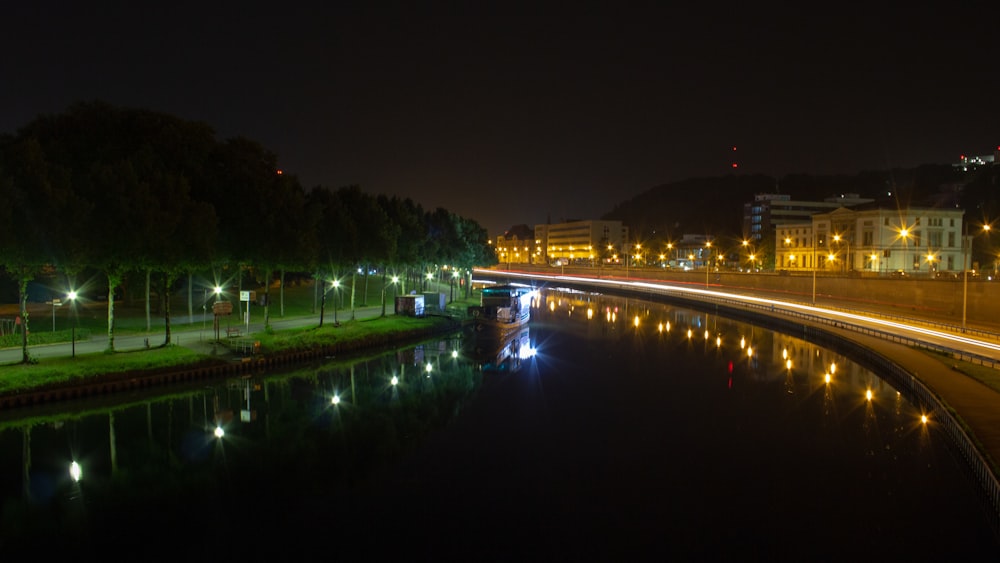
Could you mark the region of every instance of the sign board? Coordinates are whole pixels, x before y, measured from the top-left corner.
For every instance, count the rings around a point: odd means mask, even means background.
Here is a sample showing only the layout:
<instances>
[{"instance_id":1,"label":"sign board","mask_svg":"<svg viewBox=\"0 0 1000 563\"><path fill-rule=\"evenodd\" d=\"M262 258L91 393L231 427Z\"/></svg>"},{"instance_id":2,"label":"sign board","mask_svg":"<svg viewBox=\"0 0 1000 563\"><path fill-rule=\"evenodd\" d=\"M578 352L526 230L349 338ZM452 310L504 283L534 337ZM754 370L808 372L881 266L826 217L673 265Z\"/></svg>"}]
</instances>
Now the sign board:
<instances>
[{"instance_id":1,"label":"sign board","mask_svg":"<svg viewBox=\"0 0 1000 563\"><path fill-rule=\"evenodd\" d=\"M240 291L240 302L255 301L256 299L256 291Z\"/></svg>"},{"instance_id":2,"label":"sign board","mask_svg":"<svg viewBox=\"0 0 1000 563\"><path fill-rule=\"evenodd\" d=\"M220 301L213 303L213 314L218 315L230 315L232 312L232 302L226 301Z\"/></svg>"}]
</instances>

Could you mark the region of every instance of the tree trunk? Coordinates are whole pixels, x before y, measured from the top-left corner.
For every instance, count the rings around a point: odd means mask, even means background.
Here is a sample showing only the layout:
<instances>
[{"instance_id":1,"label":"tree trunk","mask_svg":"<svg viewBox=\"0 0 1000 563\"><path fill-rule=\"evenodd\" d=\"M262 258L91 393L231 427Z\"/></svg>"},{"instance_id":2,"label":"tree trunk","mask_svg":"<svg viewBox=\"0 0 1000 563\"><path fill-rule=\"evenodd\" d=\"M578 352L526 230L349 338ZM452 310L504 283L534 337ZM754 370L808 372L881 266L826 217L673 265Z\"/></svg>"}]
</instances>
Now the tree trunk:
<instances>
[{"instance_id":1,"label":"tree trunk","mask_svg":"<svg viewBox=\"0 0 1000 563\"><path fill-rule=\"evenodd\" d=\"M321 294L320 305L319 323L319 327L323 327L325 309L326 293L325 283Z\"/></svg>"},{"instance_id":2,"label":"tree trunk","mask_svg":"<svg viewBox=\"0 0 1000 563\"><path fill-rule=\"evenodd\" d=\"M121 277L119 274L107 273L108 283L108 343L107 352L114 352L114 333L115 321L114 310L115 300L114 293L120 282Z\"/></svg>"},{"instance_id":3,"label":"tree trunk","mask_svg":"<svg viewBox=\"0 0 1000 563\"><path fill-rule=\"evenodd\" d=\"M355 308L356 284L356 280L357 274L356 269L352 272L351 293L351 320L355 320Z\"/></svg>"},{"instance_id":4,"label":"tree trunk","mask_svg":"<svg viewBox=\"0 0 1000 563\"><path fill-rule=\"evenodd\" d=\"M21 320L22 348L22 363L30 363L30 357L28 351L28 340L29 324L28 322L29 316L27 308L27 291L28 279L22 276L21 280L19 280L19 300Z\"/></svg>"},{"instance_id":5,"label":"tree trunk","mask_svg":"<svg viewBox=\"0 0 1000 563\"><path fill-rule=\"evenodd\" d=\"M193 274L189 270L187 278L187 285L188 293L187 291L188 303L188 320L189 324L194 322L193 315Z\"/></svg>"},{"instance_id":6,"label":"tree trunk","mask_svg":"<svg viewBox=\"0 0 1000 563\"><path fill-rule=\"evenodd\" d=\"M386 293L385 295L386 287L386 272L383 268L382 278L381 305L381 316L385 317L386 311Z\"/></svg>"},{"instance_id":7,"label":"tree trunk","mask_svg":"<svg viewBox=\"0 0 1000 563\"><path fill-rule=\"evenodd\" d=\"M284 318L285 313L284 306L284 299L285 279L286 273L283 267L280 271L280 284L279 291L280 317Z\"/></svg>"},{"instance_id":8,"label":"tree trunk","mask_svg":"<svg viewBox=\"0 0 1000 563\"><path fill-rule=\"evenodd\" d=\"M151 268L146 268L145 285L145 305L146 327L146 332L151 331L151 308L150 304L151 284Z\"/></svg>"},{"instance_id":9,"label":"tree trunk","mask_svg":"<svg viewBox=\"0 0 1000 563\"><path fill-rule=\"evenodd\" d=\"M173 274L164 274L164 286L162 294L164 296L163 300L164 306L165 336L164 346L167 346L171 344L171 320L170 297L171 293L170 289L173 281Z\"/></svg>"},{"instance_id":10,"label":"tree trunk","mask_svg":"<svg viewBox=\"0 0 1000 563\"><path fill-rule=\"evenodd\" d=\"M370 277L369 272L370 266L366 264L365 266L365 270L363 274L364 278L364 293L362 298L361 306L367 306L367 299L369 287L369 279Z\"/></svg>"},{"instance_id":11,"label":"tree trunk","mask_svg":"<svg viewBox=\"0 0 1000 563\"><path fill-rule=\"evenodd\" d=\"M269 268L265 270L264 282L265 286L264 291L264 327L266 331L270 327L269 322L269 316L270 300L269 296L270 288L270 282L273 271Z\"/></svg>"},{"instance_id":12,"label":"tree trunk","mask_svg":"<svg viewBox=\"0 0 1000 563\"><path fill-rule=\"evenodd\" d=\"M311 313L316 313L317 309L317 303L319 299L319 289L320 281L318 272L314 274L314 296L312 309Z\"/></svg>"}]
</instances>

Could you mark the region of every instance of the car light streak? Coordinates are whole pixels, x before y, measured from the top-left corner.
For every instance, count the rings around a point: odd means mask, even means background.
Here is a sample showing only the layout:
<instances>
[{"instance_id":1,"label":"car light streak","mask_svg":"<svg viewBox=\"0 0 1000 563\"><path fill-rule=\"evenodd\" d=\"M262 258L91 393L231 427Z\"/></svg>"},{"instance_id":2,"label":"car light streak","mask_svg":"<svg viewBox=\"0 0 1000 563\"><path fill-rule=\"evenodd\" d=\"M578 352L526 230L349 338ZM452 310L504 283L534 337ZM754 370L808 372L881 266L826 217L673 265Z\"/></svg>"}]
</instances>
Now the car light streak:
<instances>
[{"instance_id":1,"label":"car light streak","mask_svg":"<svg viewBox=\"0 0 1000 563\"><path fill-rule=\"evenodd\" d=\"M633 290L640 289L665 295L672 294L691 294L716 299L720 298L770 307L772 311L787 310L799 311L828 319L839 319L859 322L867 325L889 329L893 332L901 331L934 339L963 344L972 347L1000 353L1000 345L952 333L920 327L900 322L802 304L680 285L670 282L629 281L572 276L557 276L542 274L521 274L513 272L505 272L504 276L546 280L554 282L578 282L615 289Z\"/></svg>"}]
</instances>

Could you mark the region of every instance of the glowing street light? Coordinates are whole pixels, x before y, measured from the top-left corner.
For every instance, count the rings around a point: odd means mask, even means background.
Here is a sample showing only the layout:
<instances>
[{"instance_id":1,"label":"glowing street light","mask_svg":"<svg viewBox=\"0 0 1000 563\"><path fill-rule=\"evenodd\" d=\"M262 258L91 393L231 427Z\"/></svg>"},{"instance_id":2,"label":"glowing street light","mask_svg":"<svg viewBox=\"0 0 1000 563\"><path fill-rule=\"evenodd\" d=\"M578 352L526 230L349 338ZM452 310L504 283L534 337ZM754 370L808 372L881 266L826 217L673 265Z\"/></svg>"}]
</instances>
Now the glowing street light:
<instances>
[{"instance_id":1,"label":"glowing street light","mask_svg":"<svg viewBox=\"0 0 1000 563\"><path fill-rule=\"evenodd\" d=\"M334 325L339 327L339 323L337 319L337 311L339 303L339 290L340 282L338 278L332 281L332 286L335 292L334 315Z\"/></svg>"},{"instance_id":2,"label":"glowing street light","mask_svg":"<svg viewBox=\"0 0 1000 563\"><path fill-rule=\"evenodd\" d=\"M710 240L706 242L706 257L704 261L706 270L706 278L705 287L708 288L709 282L709 266L711 255L711 249L712 243Z\"/></svg>"},{"instance_id":3,"label":"glowing street light","mask_svg":"<svg viewBox=\"0 0 1000 563\"><path fill-rule=\"evenodd\" d=\"M75 330L77 322L76 307L76 299L78 294L75 290L71 290L68 294L67 297L70 302L72 310L74 314L74 321L71 326L71 357L75 359Z\"/></svg>"},{"instance_id":4,"label":"glowing street light","mask_svg":"<svg viewBox=\"0 0 1000 563\"><path fill-rule=\"evenodd\" d=\"M910 236L910 232L908 228L904 227L900 229L899 234L900 237L903 241L904 249L902 266L904 270L906 269L908 237Z\"/></svg>"},{"instance_id":5,"label":"glowing street light","mask_svg":"<svg viewBox=\"0 0 1000 563\"><path fill-rule=\"evenodd\" d=\"M969 259L971 248L971 238L968 234L967 224L963 217L963 229L964 233L962 239L962 244L964 252L963 261L963 296L962 319L962 330L964 333L966 329L967 313L967 298ZM985 223L982 228L983 232L989 233L991 226Z\"/></svg>"}]
</instances>

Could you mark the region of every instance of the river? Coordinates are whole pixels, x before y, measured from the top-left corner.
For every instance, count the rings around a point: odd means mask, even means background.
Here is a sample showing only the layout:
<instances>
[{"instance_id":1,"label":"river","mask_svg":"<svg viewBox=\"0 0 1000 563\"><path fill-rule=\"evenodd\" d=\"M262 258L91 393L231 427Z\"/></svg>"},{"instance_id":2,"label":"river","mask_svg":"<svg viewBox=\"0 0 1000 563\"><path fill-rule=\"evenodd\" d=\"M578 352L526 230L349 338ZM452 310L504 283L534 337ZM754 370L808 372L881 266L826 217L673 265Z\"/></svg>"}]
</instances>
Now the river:
<instances>
[{"instance_id":1,"label":"river","mask_svg":"<svg viewBox=\"0 0 1000 563\"><path fill-rule=\"evenodd\" d=\"M0 494L3 501L1 551L73 555L140 556L146 559L323 556L369 560L448 561L715 560L970 560L1000 554L996 537L971 479L926 411L870 371L829 350L752 325L664 304L550 289L535 305L530 325L508 342L493 343L462 332L374 356L334 358L282 371L158 391L0 414ZM80 469L79 481L70 476L73 460Z\"/></svg>"}]
</instances>

